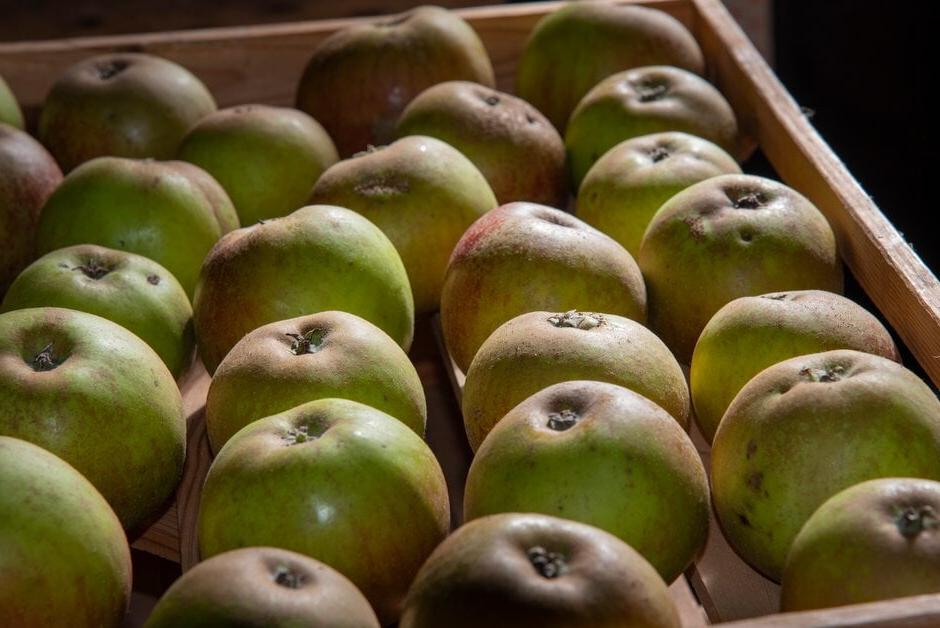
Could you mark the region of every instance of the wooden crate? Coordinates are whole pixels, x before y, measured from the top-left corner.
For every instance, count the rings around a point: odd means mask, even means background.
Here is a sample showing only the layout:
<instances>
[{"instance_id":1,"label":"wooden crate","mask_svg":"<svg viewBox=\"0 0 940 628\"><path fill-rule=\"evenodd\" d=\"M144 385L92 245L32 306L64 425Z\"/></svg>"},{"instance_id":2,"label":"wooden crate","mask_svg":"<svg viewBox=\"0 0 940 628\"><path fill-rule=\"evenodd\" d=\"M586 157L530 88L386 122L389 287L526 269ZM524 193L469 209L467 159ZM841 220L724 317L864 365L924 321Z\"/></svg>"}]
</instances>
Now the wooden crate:
<instances>
[{"instance_id":1,"label":"wooden crate","mask_svg":"<svg viewBox=\"0 0 940 628\"><path fill-rule=\"evenodd\" d=\"M781 180L803 193L823 211L835 230L843 259L855 280L935 385L940 384L940 285L812 127L799 108L718 0L631 0L670 13L691 29L706 54L709 76L730 101L742 127L754 140ZM302 23L39 42L0 44L0 71L18 95L28 115L36 112L54 79L70 65L87 56L106 51L142 51L163 56L185 65L206 82L221 106L252 102L291 105L296 84L314 46L325 37L355 20L328 20ZM776 614L780 589L748 567L730 549L715 524L702 559L671 587L686 627L720 623L731 626L940 626L940 594L804 613ZM462 386L462 375L442 351L432 318L418 321L411 357L425 386L429 409L428 440L444 468L455 514L459 517L464 480L471 456L465 440L457 402ZM198 559L194 526L202 483L210 461L202 410L210 378L198 363L180 382L189 421L189 449L183 478L175 505L132 546L190 568ZM458 10L476 30L493 58L499 88L512 91L517 59L534 24L560 3L543 3ZM695 442L707 465L708 445L698 436Z\"/></svg>"}]
</instances>

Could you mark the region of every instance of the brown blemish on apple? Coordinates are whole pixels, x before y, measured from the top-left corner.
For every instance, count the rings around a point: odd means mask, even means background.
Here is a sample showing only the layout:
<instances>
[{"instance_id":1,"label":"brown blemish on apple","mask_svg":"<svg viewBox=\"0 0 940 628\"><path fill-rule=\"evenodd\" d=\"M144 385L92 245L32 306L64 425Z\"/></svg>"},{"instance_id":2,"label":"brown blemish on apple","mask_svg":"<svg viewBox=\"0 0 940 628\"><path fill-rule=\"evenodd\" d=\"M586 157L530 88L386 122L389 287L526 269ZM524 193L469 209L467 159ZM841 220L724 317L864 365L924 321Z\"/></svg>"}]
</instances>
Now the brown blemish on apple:
<instances>
[{"instance_id":1,"label":"brown blemish on apple","mask_svg":"<svg viewBox=\"0 0 940 628\"><path fill-rule=\"evenodd\" d=\"M155 286L160 284L161 280L159 276L155 274L150 274L147 278L148 283Z\"/></svg>"},{"instance_id":2,"label":"brown blemish on apple","mask_svg":"<svg viewBox=\"0 0 940 628\"><path fill-rule=\"evenodd\" d=\"M565 574L568 570L568 566L565 558L561 553L551 552L540 546L536 546L527 550L527 557L539 575L547 579L553 579Z\"/></svg>"},{"instance_id":3,"label":"brown blemish on apple","mask_svg":"<svg viewBox=\"0 0 940 628\"><path fill-rule=\"evenodd\" d=\"M319 327L302 334L287 333L286 335L292 339L290 350L295 355L311 354L316 353L322 349L328 331Z\"/></svg>"},{"instance_id":4,"label":"brown blemish on apple","mask_svg":"<svg viewBox=\"0 0 940 628\"><path fill-rule=\"evenodd\" d=\"M913 539L925 530L932 530L940 527L940 520L930 505L924 505L919 507L913 506L909 506L898 511L895 517L895 523L900 534L908 539Z\"/></svg>"},{"instance_id":5,"label":"brown blemish on apple","mask_svg":"<svg viewBox=\"0 0 940 628\"><path fill-rule=\"evenodd\" d=\"M580 415L570 408L566 408L559 411L549 413L546 425L550 429L561 432L566 431L576 425L580 419Z\"/></svg>"},{"instance_id":6,"label":"brown blemish on apple","mask_svg":"<svg viewBox=\"0 0 940 628\"><path fill-rule=\"evenodd\" d=\"M682 221L688 226L690 234L694 240L702 240L705 235L705 231L703 223L705 218L701 215L695 214L697 215L686 216Z\"/></svg>"},{"instance_id":7,"label":"brown blemish on apple","mask_svg":"<svg viewBox=\"0 0 940 628\"><path fill-rule=\"evenodd\" d=\"M59 366L64 360L60 360L55 354L53 348L53 343L49 343L32 359L30 364L34 371L39 372L51 371Z\"/></svg>"},{"instance_id":8,"label":"brown blemish on apple","mask_svg":"<svg viewBox=\"0 0 940 628\"><path fill-rule=\"evenodd\" d=\"M306 579L303 575L292 570L287 565L279 564L272 571L272 578L275 583L280 586L291 589L300 589L304 584Z\"/></svg>"},{"instance_id":9,"label":"brown blemish on apple","mask_svg":"<svg viewBox=\"0 0 940 628\"><path fill-rule=\"evenodd\" d=\"M752 472L747 479L747 484L752 490L756 491L760 491L762 487L763 473L761 472Z\"/></svg>"},{"instance_id":10,"label":"brown blemish on apple","mask_svg":"<svg viewBox=\"0 0 940 628\"><path fill-rule=\"evenodd\" d=\"M746 459L750 460L757 451L757 445L753 440L749 440L747 444L746 455Z\"/></svg>"},{"instance_id":11,"label":"brown blemish on apple","mask_svg":"<svg viewBox=\"0 0 940 628\"><path fill-rule=\"evenodd\" d=\"M378 176L369 178L356 184L353 189L358 194L368 197L387 196L407 193L410 189L410 183L406 180L389 176Z\"/></svg>"},{"instance_id":12,"label":"brown blemish on apple","mask_svg":"<svg viewBox=\"0 0 940 628\"><path fill-rule=\"evenodd\" d=\"M549 323L558 328L574 328L584 330L589 330L603 325L605 322L603 315L595 313L584 313L573 310L564 313L554 314L547 319Z\"/></svg>"},{"instance_id":13,"label":"brown blemish on apple","mask_svg":"<svg viewBox=\"0 0 940 628\"><path fill-rule=\"evenodd\" d=\"M746 527L751 527L751 523L746 515L741 513L737 513L737 516L741 524Z\"/></svg>"},{"instance_id":14,"label":"brown blemish on apple","mask_svg":"<svg viewBox=\"0 0 940 628\"><path fill-rule=\"evenodd\" d=\"M128 68L131 65L126 60L120 59L110 59L112 60L103 61L95 64L94 68L98 76L102 80L108 80L119 74Z\"/></svg>"}]
</instances>

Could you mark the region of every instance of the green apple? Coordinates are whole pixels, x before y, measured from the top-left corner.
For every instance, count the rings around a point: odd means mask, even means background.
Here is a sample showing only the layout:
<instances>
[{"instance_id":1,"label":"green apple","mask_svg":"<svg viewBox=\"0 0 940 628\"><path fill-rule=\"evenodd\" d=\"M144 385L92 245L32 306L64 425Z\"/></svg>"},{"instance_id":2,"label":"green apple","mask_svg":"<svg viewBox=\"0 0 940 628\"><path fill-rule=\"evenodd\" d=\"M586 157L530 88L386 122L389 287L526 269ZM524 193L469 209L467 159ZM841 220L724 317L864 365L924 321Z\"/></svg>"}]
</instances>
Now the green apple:
<instances>
[{"instance_id":1,"label":"green apple","mask_svg":"<svg viewBox=\"0 0 940 628\"><path fill-rule=\"evenodd\" d=\"M740 154L737 122L734 111L719 91L698 75L678 68L666 66L646 66L611 75L592 88L578 104L566 126L565 139L574 189L578 190L586 174L597 161L612 148L627 139L654 133L674 131L683 132L706 139L733 154Z\"/></svg>"},{"instance_id":2,"label":"green apple","mask_svg":"<svg viewBox=\"0 0 940 628\"><path fill-rule=\"evenodd\" d=\"M712 177L724 174L740 174L741 170L736 161L720 147L704 139L680 132L666 132L640 136L626 140L607 151L588 171L579 189L575 215L615 239L634 256L638 254L643 235L650 221L660 207L673 196L691 185Z\"/></svg>"},{"instance_id":3,"label":"green apple","mask_svg":"<svg viewBox=\"0 0 940 628\"><path fill-rule=\"evenodd\" d=\"M751 175L721 175L691 186L666 202L653 218L643 238L638 259L649 293L649 317L651 326L673 351L681 362L688 364L701 331L716 312L734 299L779 291L817 289L840 293L843 285L842 264L837 252L835 236L826 219L810 201L782 183Z\"/></svg>"},{"instance_id":4,"label":"green apple","mask_svg":"<svg viewBox=\"0 0 940 628\"><path fill-rule=\"evenodd\" d=\"M707 324L699 337L691 360L690 383L697 424L707 441L711 442L721 419L734 397L750 379L769 366L796 356L838 349L849 349L871 353L900 362L898 351L890 334L876 317L857 304L838 294L815 290L804 290L738 298L722 307Z\"/></svg>"},{"instance_id":5,"label":"green apple","mask_svg":"<svg viewBox=\"0 0 940 628\"><path fill-rule=\"evenodd\" d=\"M204 559L240 547L267 545L296 551L316 558L346 576L364 593L384 626L398 620L405 594L421 564L449 532L448 490L439 464L424 441L400 421L362 403L341 399L321 399L255 422L242 429L222 448L209 470L203 490L198 522L199 548Z\"/></svg>"},{"instance_id":6,"label":"green apple","mask_svg":"<svg viewBox=\"0 0 940 628\"><path fill-rule=\"evenodd\" d=\"M380 229L359 214L341 207L316 205L302 208L285 217L270 220L237 230L221 239L205 259L194 301L194 320L200 356L209 372L213 373L231 348L248 333L265 324L329 310L339 310L360 316L380 328L407 351L413 338L414 312L412 293L404 266L393 245Z\"/></svg>"},{"instance_id":7,"label":"green apple","mask_svg":"<svg viewBox=\"0 0 940 628\"><path fill-rule=\"evenodd\" d=\"M85 59L72 66L55 82L46 99L39 119L38 136L66 172L86 161L101 156L166 159L173 158L184 136L193 124L217 109L213 97L200 80L179 64L152 55L120 52L105 54Z\"/></svg>"},{"instance_id":8,"label":"green apple","mask_svg":"<svg viewBox=\"0 0 940 628\"><path fill-rule=\"evenodd\" d=\"M520 314L541 310L562 312L577 308L627 317L642 323L646 321L646 288L638 267L630 254L612 239L563 211L532 203L510 203L488 213L473 224L461 238L454 250L448 266L441 297L441 325L447 348L458 367L466 372L474 355L489 335L501 325Z\"/></svg>"},{"instance_id":9,"label":"green apple","mask_svg":"<svg viewBox=\"0 0 940 628\"><path fill-rule=\"evenodd\" d=\"M194 126L185 137L178 153L178 158L201 167L220 183L232 201L242 224L247 225L262 220L286 215L306 204L314 185L321 174L338 160L335 146L321 125L308 115L295 109L262 105L243 105L210 113Z\"/></svg>"},{"instance_id":10,"label":"green apple","mask_svg":"<svg viewBox=\"0 0 940 628\"><path fill-rule=\"evenodd\" d=\"M532 312L520 315L503 324L483 343L467 371L462 400L463 417L471 449L476 450L496 424L519 403L549 385L570 380L597 380L619 385L640 393L668 411L683 429L689 429L690 397L683 371L663 342L644 326L627 318L606 314L571 311L566 313Z\"/></svg>"},{"instance_id":11,"label":"green apple","mask_svg":"<svg viewBox=\"0 0 940 628\"><path fill-rule=\"evenodd\" d=\"M343 312L329 311L263 325L242 338L223 359L212 379L206 403L206 424L212 450L217 452L238 430L254 421L316 399L339 397L361 402L397 418L420 436L424 435L427 410L421 381L414 366L400 346L378 327L360 317Z\"/></svg>"},{"instance_id":12,"label":"green apple","mask_svg":"<svg viewBox=\"0 0 940 628\"><path fill-rule=\"evenodd\" d=\"M363 152L328 169L317 182L310 202L346 207L363 215L378 226L394 244L405 266L413 292L415 308L419 313L435 311L439 308L441 288L449 257L460 237L475 220L498 205L488 182L474 164L457 150L444 142L430 137L412 136L401 139L386 147Z\"/></svg>"},{"instance_id":13,"label":"green apple","mask_svg":"<svg viewBox=\"0 0 940 628\"><path fill-rule=\"evenodd\" d=\"M649 561L667 583L675 580L704 549L709 527L709 492L706 471L691 439L669 413L642 395L617 385L594 381L567 381L544 388L513 408L493 429L478 450L469 470L464 496L464 515L467 520L502 512L535 512L568 518L601 528L619 537Z\"/></svg>"},{"instance_id":14,"label":"green apple","mask_svg":"<svg viewBox=\"0 0 940 628\"><path fill-rule=\"evenodd\" d=\"M365 598L348 579L323 563L298 553L270 547L250 547L222 553L198 564L173 583L154 608L144 628L179 628L185 626L254 626L270 628L290 628L298 626L341 628L379 628L378 620Z\"/></svg>"},{"instance_id":15,"label":"green apple","mask_svg":"<svg viewBox=\"0 0 940 628\"><path fill-rule=\"evenodd\" d=\"M834 494L862 481L885 477L915 477L940 481L940 401L921 379L892 360L852 350L836 350L792 358L765 369L744 386L725 413L715 436L711 457L712 491L716 514L730 544L743 559L771 579L780 580L792 541L815 510Z\"/></svg>"},{"instance_id":16,"label":"green apple","mask_svg":"<svg viewBox=\"0 0 940 628\"><path fill-rule=\"evenodd\" d=\"M34 241L41 208L49 196L62 180L62 174L57 164L44 148L26 133L5 124L0 124L0 295L2 295L19 272L34 259Z\"/></svg>"},{"instance_id":17,"label":"green apple","mask_svg":"<svg viewBox=\"0 0 940 628\"><path fill-rule=\"evenodd\" d=\"M0 434L33 442L64 459L85 476L101 492L129 532L137 532L161 513L176 489L182 473L186 441L186 428L180 393L173 378L157 354L141 339L113 322L88 313L58 308L32 308L0 314L0 408Z\"/></svg>"},{"instance_id":18,"label":"green apple","mask_svg":"<svg viewBox=\"0 0 940 628\"><path fill-rule=\"evenodd\" d=\"M545 114L558 130L564 130L570 114L584 95L601 80L614 73L636 67L654 65L672 65L701 74L705 68L704 56L693 36L683 24L664 12L638 6L599 2L570 2L541 19L535 26L520 59L517 77L517 93Z\"/></svg>"},{"instance_id":19,"label":"green apple","mask_svg":"<svg viewBox=\"0 0 940 628\"><path fill-rule=\"evenodd\" d=\"M611 628L634 627L679 628L681 621L664 582L644 558L616 537L592 526L545 515L512 513L487 516L465 524L439 546L423 566L409 592L400 628L417 628Z\"/></svg>"},{"instance_id":20,"label":"green apple","mask_svg":"<svg viewBox=\"0 0 940 628\"><path fill-rule=\"evenodd\" d=\"M568 187L564 143L557 131L541 113L520 98L469 81L448 81L428 88L415 98L403 112L397 126L398 136L422 135L435 137L448 143L468 157L485 176L499 202L530 201L564 209L568 203Z\"/></svg>"},{"instance_id":21,"label":"green apple","mask_svg":"<svg viewBox=\"0 0 940 628\"><path fill-rule=\"evenodd\" d=\"M161 162L110 157L101 157L86 163L69 174L48 200L40 216L36 243L41 254L75 244L95 244L149 257L169 270L184 288L192 296L203 259L220 237L239 225L234 208L220 186L203 171L186 162Z\"/></svg>"},{"instance_id":22,"label":"green apple","mask_svg":"<svg viewBox=\"0 0 940 628\"><path fill-rule=\"evenodd\" d=\"M120 627L131 596L131 563L130 550L120 523L104 498L78 471L48 451L22 440L0 436L0 588L0 625L12 627L73 626Z\"/></svg>"},{"instance_id":23,"label":"green apple","mask_svg":"<svg viewBox=\"0 0 940 628\"><path fill-rule=\"evenodd\" d=\"M322 124L336 143L341 156L348 157L373 145L388 144L393 138L398 117L410 101L427 87L447 80L469 80L491 87L495 84L493 68L486 50L474 30L455 13L437 6L421 6L399 14L353 25L339 30L320 43L314 51L299 83L296 98L297 108L307 112Z\"/></svg>"},{"instance_id":24,"label":"green apple","mask_svg":"<svg viewBox=\"0 0 940 628\"><path fill-rule=\"evenodd\" d=\"M6 124L21 130L24 130L24 119L17 100L2 76L0 76L0 124Z\"/></svg>"},{"instance_id":25,"label":"green apple","mask_svg":"<svg viewBox=\"0 0 940 628\"><path fill-rule=\"evenodd\" d=\"M799 532L788 554L782 582L781 607L786 612L856 604L924 594L940 593L940 482L910 478L885 478L859 483L836 494L816 510Z\"/></svg>"}]
</instances>

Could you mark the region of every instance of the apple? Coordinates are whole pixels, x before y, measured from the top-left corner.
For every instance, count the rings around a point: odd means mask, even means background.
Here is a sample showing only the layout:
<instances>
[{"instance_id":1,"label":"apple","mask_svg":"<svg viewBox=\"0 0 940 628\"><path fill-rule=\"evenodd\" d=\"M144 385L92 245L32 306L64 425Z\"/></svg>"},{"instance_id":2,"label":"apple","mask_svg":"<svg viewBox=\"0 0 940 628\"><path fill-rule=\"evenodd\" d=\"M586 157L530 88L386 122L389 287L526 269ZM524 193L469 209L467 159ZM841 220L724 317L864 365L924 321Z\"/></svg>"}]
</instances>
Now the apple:
<instances>
[{"instance_id":1,"label":"apple","mask_svg":"<svg viewBox=\"0 0 940 628\"><path fill-rule=\"evenodd\" d=\"M455 247L448 265L441 296L441 320L443 335L450 354L460 369L466 372L474 355L489 335L505 322L523 313L542 310L563 312L577 308L627 317L642 323L646 321L646 288L638 267L630 254L612 239L567 213L542 205L521 202L504 205L480 218L467 230Z\"/></svg>"},{"instance_id":2,"label":"apple","mask_svg":"<svg viewBox=\"0 0 940 628\"><path fill-rule=\"evenodd\" d=\"M49 196L62 180L62 174L57 164L44 148L26 133L5 124L0 124L0 296L4 293L17 274L34 259L34 241L40 211Z\"/></svg>"},{"instance_id":3,"label":"apple","mask_svg":"<svg viewBox=\"0 0 940 628\"><path fill-rule=\"evenodd\" d=\"M707 140L680 132L665 132L639 136L622 142L601 156L588 171L579 189L575 215L615 239L635 257L638 253L644 232L658 209L675 194L700 181L724 174L740 174L741 170L736 161L720 147Z\"/></svg>"},{"instance_id":4,"label":"apple","mask_svg":"<svg viewBox=\"0 0 940 628\"><path fill-rule=\"evenodd\" d=\"M519 403L549 385L570 380L597 380L619 385L640 393L665 409L684 430L689 428L690 403L689 392L682 369L663 342L641 324L623 317L601 313L570 311L565 313L531 312L520 315L503 324L483 343L467 371L462 400L463 417L471 449L476 450L496 424Z\"/></svg>"},{"instance_id":5,"label":"apple","mask_svg":"<svg viewBox=\"0 0 940 628\"><path fill-rule=\"evenodd\" d=\"M649 318L651 326L673 351L681 362L688 364L700 332L719 309L736 298L789 290L817 289L840 293L843 285L842 267L833 232L826 219L810 201L782 183L751 175L721 175L694 185L672 197L654 216L643 238L638 258L649 293Z\"/></svg>"},{"instance_id":6,"label":"apple","mask_svg":"<svg viewBox=\"0 0 940 628\"><path fill-rule=\"evenodd\" d=\"M734 397L750 379L769 366L796 356L838 349L850 349L872 353L899 362L900 357L891 335L876 317L852 301L838 294L816 290L803 290L738 298L722 307L707 324L699 337L691 360L690 383L697 424L706 440L711 442L721 419Z\"/></svg>"},{"instance_id":7,"label":"apple","mask_svg":"<svg viewBox=\"0 0 940 628\"><path fill-rule=\"evenodd\" d=\"M334 628L379 628L378 620L365 598L347 578L323 563L298 553L270 547L250 547L222 553L198 564L173 583L154 608L144 628L177 628L181 626L262 626L270 628L289 628L293 626L318 626Z\"/></svg>"},{"instance_id":8,"label":"apple","mask_svg":"<svg viewBox=\"0 0 940 628\"><path fill-rule=\"evenodd\" d=\"M232 201L242 224L248 225L261 220L286 215L306 204L315 183L321 174L338 160L335 146L321 125L308 115L295 109L262 105L243 105L210 113L195 125L184 138L177 155L179 159L195 164L213 176L223 187Z\"/></svg>"},{"instance_id":9,"label":"apple","mask_svg":"<svg viewBox=\"0 0 940 628\"><path fill-rule=\"evenodd\" d=\"M126 530L135 533L159 515L174 492L182 474L186 440L186 427L180 394L174 379L157 354L143 340L113 322L88 313L51 307L17 310L0 315L0 408L0 434L30 441L58 455L84 475L108 501Z\"/></svg>"},{"instance_id":10,"label":"apple","mask_svg":"<svg viewBox=\"0 0 940 628\"><path fill-rule=\"evenodd\" d=\"M393 138L396 124L401 113L411 100L429 86L448 80L469 80L491 87L495 84L493 68L486 50L474 30L455 13L437 6L421 6L399 14L343 28L322 41L314 51L299 83L296 98L297 108L307 112L322 124L336 143L340 156L347 157L372 145L388 144Z\"/></svg>"},{"instance_id":11,"label":"apple","mask_svg":"<svg viewBox=\"0 0 940 628\"><path fill-rule=\"evenodd\" d=\"M412 136L403 138L384 148L372 149L340 162L326 171L317 182L310 202L346 207L363 215L378 226L394 244L405 266L413 292L416 312L423 313L437 311L448 258L460 237L475 220L498 205L488 182L473 163L457 150L446 143L430 137Z\"/></svg>"},{"instance_id":12,"label":"apple","mask_svg":"<svg viewBox=\"0 0 940 628\"><path fill-rule=\"evenodd\" d=\"M743 154L738 145L738 127L734 111L719 91L704 79L688 71L668 66L645 66L611 75L592 88L578 104L571 116L565 131L565 140L574 189L578 189L590 168L609 150L625 140L653 133L674 131L683 132L706 139L733 154Z\"/></svg>"},{"instance_id":13,"label":"apple","mask_svg":"<svg viewBox=\"0 0 940 628\"><path fill-rule=\"evenodd\" d=\"M205 482L198 520L198 540L203 559L240 547L267 545L304 553L332 567L351 580L367 598L384 626L398 620L405 594L421 564L447 534L450 520L447 488L440 466L425 442L399 420L364 404L343 399L320 399L254 422L241 430L226 443L211 466Z\"/></svg>"},{"instance_id":14,"label":"apple","mask_svg":"<svg viewBox=\"0 0 940 628\"><path fill-rule=\"evenodd\" d=\"M468 520L500 512L533 512L569 518L601 528L619 537L642 555L668 583L674 581L704 549L709 527L709 492L706 471L692 441L671 415L644 396L615 384L593 381L567 381L544 388L515 407L496 425L479 448L469 470L464 495L464 516Z\"/></svg>"},{"instance_id":15,"label":"apple","mask_svg":"<svg viewBox=\"0 0 940 628\"><path fill-rule=\"evenodd\" d=\"M99 626L104 628L121 626L130 599L132 574L130 550L120 522L99 492L74 468L48 451L22 440L0 436L0 562L0 625L12 627L50 626Z\"/></svg>"},{"instance_id":16,"label":"apple","mask_svg":"<svg viewBox=\"0 0 940 628\"><path fill-rule=\"evenodd\" d=\"M469 158L485 176L499 202L529 201L563 209L568 203L568 193L565 146L558 132L540 112L520 98L469 81L448 81L428 88L416 97L403 112L397 126L398 136L422 135L435 137L452 145Z\"/></svg>"},{"instance_id":17,"label":"apple","mask_svg":"<svg viewBox=\"0 0 940 628\"><path fill-rule=\"evenodd\" d=\"M84 164L70 173L47 201L39 218L37 245L41 254L76 244L95 244L148 257L168 269L191 297L203 258L222 235L238 226L237 215L225 193L211 177L193 165L182 162L162 162L111 157L100 157Z\"/></svg>"},{"instance_id":18,"label":"apple","mask_svg":"<svg viewBox=\"0 0 940 628\"><path fill-rule=\"evenodd\" d=\"M302 208L286 217L268 220L233 232L222 238L205 259L194 301L194 321L200 355L209 373L213 373L231 348L248 333L265 324L329 310L340 310L362 317L380 328L407 351L413 338L414 310L411 290L405 269L391 241L373 224L359 214L341 207L316 205Z\"/></svg>"},{"instance_id":19,"label":"apple","mask_svg":"<svg viewBox=\"0 0 940 628\"><path fill-rule=\"evenodd\" d=\"M17 100L5 81L0 75L0 124L6 124L21 130L24 130L24 119Z\"/></svg>"},{"instance_id":20,"label":"apple","mask_svg":"<svg viewBox=\"0 0 940 628\"><path fill-rule=\"evenodd\" d=\"M822 504L807 521L795 539L787 557L781 593L781 605L784 612L824 608L940 592L940 482L910 478L885 478L859 483L838 493Z\"/></svg>"},{"instance_id":21,"label":"apple","mask_svg":"<svg viewBox=\"0 0 940 628\"><path fill-rule=\"evenodd\" d=\"M467 522L437 547L420 571L408 595L400 628L527 628L620 628L625 626L677 628L682 624L665 584L653 568L635 550L612 535L587 525L542 514L497 514Z\"/></svg>"},{"instance_id":22,"label":"apple","mask_svg":"<svg viewBox=\"0 0 940 628\"><path fill-rule=\"evenodd\" d=\"M215 100L204 85L184 67L165 59L147 54L113 52L85 59L70 67L54 84L47 97L39 118L38 136L66 172L86 161L103 156L138 158L172 159L187 131L203 117L216 110Z\"/></svg>"},{"instance_id":23,"label":"apple","mask_svg":"<svg viewBox=\"0 0 940 628\"><path fill-rule=\"evenodd\" d=\"M793 539L816 509L836 493L862 481L884 477L915 477L940 480L940 401L921 379L892 360L858 351L839 350L794 357L763 370L742 388L720 422L711 453L712 492L716 514L731 546L747 562L773 580L779 581Z\"/></svg>"},{"instance_id":24,"label":"apple","mask_svg":"<svg viewBox=\"0 0 940 628\"><path fill-rule=\"evenodd\" d=\"M520 59L517 77L517 94L545 114L559 131L563 131L571 113L584 95L601 80L610 75L630 68L653 65L667 65L676 66L701 74L705 68L704 56L693 36L678 20L663 12L643 7L601 2L570 2L541 19L534 28Z\"/></svg>"},{"instance_id":25,"label":"apple","mask_svg":"<svg viewBox=\"0 0 940 628\"><path fill-rule=\"evenodd\" d=\"M420 436L424 435L427 411L421 380L407 355L385 332L366 320L344 312L333 311L319 313L265 325L249 333L237 343L221 362L212 379L206 403L206 424L212 450L216 452L241 428L254 421L316 399L337 397L361 402L398 419Z\"/></svg>"}]
</instances>

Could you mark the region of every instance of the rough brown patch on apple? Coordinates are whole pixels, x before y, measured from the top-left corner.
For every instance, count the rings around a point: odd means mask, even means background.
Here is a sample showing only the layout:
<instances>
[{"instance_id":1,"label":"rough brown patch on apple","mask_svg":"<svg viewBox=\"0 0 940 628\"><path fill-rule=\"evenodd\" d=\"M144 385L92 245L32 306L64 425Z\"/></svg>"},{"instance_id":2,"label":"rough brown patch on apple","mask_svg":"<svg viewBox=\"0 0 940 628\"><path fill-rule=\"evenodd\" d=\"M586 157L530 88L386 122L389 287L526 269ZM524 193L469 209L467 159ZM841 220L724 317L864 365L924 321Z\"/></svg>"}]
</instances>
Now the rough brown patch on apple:
<instances>
[{"instance_id":1,"label":"rough brown patch on apple","mask_svg":"<svg viewBox=\"0 0 940 628\"><path fill-rule=\"evenodd\" d=\"M307 579L303 575L282 564L277 564L272 571L272 578L275 583L280 586L291 589L298 589L302 587Z\"/></svg>"},{"instance_id":2,"label":"rough brown patch on apple","mask_svg":"<svg viewBox=\"0 0 940 628\"><path fill-rule=\"evenodd\" d=\"M322 349L327 335L327 330L320 328L316 328L303 334L286 333L286 335L292 339L290 350L295 355L311 354L316 353Z\"/></svg>"},{"instance_id":3,"label":"rough brown patch on apple","mask_svg":"<svg viewBox=\"0 0 940 628\"><path fill-rule=\"evenodd\" d=\"M570 408L566 408L559 411L549 413L546 424L549 429L561 432L566 431L576 425L580 419L580 415Z\"/></svg>"},{"instance_id":4,"label":"rough brown patch on apple","mask_svg":"<svg viewBox=\"0 0 940 628\"><path fill-rule=\"evenodd\" d=\"M565 558L561 553L551 552L540 546L536 546L527 550L527 555L530 562L538 573L543 577L549 579L553 579L565 574L568 570L568 566Z\"/></svg>"},{"instance_id":5,"label":"rough brown patch on apple","mask_svg":"<svg viewBox=\"0 0 940 628\"><path fill-rule=\"evenodd\" d=\"M49 343L31 360L30 364L34 371L41 372L50 371L58 367L64 360L60 360L54 353L53 343Z\"/></svg>"},{"instance_id":6,"label":"rough brown patch on apple","mask_svg":"<svg viewBox=\"0 0 940 628\"><path fill-rule=\"evenodd\" d=\"M352 189L358 194L368 197L377 197L404 194L410 191L410 183L404 179L388 176L376 176L367 178L355 185Z\"/></svg>"},{"instance_id":7,"label":"rough brown patch on apple","mask_svg":"<svg viewBox=\"0 0 940 628\"><path fill-rule=\"evenodd\" d=\"M603 325L606 322L602 314L580 312L573 310L564 313L554 314L547 319L549 323L558 328L574 328L584 330L589 330Z\"/></svg>"},{"instance_id":8,"label":"rough brown patch on apple","mask_svg":"<svg viewBox=\"0 0 940 628\"><path fill-rule=\"evenodd\" d=\"M98 76L102 80L108 80L121 73L130 66L129 62L122 59L111 59L109 60L100 62L95 64L94 68Z\"/></svg>"}]
</instances>

